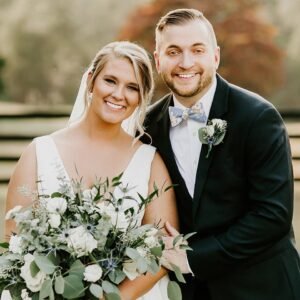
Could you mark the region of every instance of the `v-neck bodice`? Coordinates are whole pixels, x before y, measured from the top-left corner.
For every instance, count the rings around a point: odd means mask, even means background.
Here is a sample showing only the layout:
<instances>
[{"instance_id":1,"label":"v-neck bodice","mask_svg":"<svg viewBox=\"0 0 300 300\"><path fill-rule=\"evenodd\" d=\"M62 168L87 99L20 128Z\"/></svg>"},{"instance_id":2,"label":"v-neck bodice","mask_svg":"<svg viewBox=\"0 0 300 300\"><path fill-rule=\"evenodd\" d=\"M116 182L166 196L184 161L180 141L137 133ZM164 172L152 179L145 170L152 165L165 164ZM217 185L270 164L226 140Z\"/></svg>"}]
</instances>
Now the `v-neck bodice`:
<instances>
[{"instance_id":1,"label":"v-neck bodice","mask_svg":"<svg viewBox=\"0 0 300 300\"><path fill-rule=\"evenodd\" d=\"M68 184L71 191L71 179L66 170L62 159L59 153L55 143L51 136L43 136L35 139L36 147L37 168L38 186L38 191L40 195L45 194L50 195L54 192L58 191L61 185L62 181ZM126 186L127 188L126 196L130 196L139 199L138 194L146 197L148 193L148 186L151 170L151 165L155 152L155 148L152 146L143 144L137 148L137 149L128 163L126 168L124 171L121 179L122 185L114 190L114 196L120 198L124 195L122 187ZM124 201L124 208L132 205L133 201L129 202Z\"/></svg>"}]
</instances>

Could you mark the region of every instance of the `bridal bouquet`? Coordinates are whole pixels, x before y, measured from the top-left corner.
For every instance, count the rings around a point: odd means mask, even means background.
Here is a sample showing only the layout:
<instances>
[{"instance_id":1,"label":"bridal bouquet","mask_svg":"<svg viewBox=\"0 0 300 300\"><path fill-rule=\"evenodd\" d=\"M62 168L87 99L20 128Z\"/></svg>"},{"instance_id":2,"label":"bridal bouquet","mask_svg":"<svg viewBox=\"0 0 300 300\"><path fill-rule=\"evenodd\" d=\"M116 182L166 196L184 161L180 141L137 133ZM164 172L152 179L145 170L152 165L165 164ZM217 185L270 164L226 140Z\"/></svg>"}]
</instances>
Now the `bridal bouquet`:
<instances>
[{"instance_id":1,"label":"bridal bouquet","mask_svg":"<svg viewBox=\"0 0 300 300\"><path fill-rule=\"evenodd\" d=\"M83 190L80 182L73 182L71 186L62 180L60 189L51 195L39 195L38 199L30 207L24 208L19 205L7 213L6 218L16 221L18 233L11 236L9 243L2 243L1 247L6 249L0 256L0 293L3 299L99 299L103 297L107 300L116 300L121 298L117 286L126 278L131 280L147 272L155 273L160 269L162 251L165 249L162 240L162 233L158 227L153 225L141 225L139 221L144 211L145 207L159 192L157 188L146 198L135 199L126 195L126 188L121 184L121 175L110 180L96 182L91 189ZM168 288L169 299L178 299L178 286L173 281ZM120 188L124 192L123 197L119 199L111 192L112 188ZM124 200L137 201L138 204L130 206L125 209L122 205ZM180 277L176 268L176 273Z\"/></svg>"}]
</instances>

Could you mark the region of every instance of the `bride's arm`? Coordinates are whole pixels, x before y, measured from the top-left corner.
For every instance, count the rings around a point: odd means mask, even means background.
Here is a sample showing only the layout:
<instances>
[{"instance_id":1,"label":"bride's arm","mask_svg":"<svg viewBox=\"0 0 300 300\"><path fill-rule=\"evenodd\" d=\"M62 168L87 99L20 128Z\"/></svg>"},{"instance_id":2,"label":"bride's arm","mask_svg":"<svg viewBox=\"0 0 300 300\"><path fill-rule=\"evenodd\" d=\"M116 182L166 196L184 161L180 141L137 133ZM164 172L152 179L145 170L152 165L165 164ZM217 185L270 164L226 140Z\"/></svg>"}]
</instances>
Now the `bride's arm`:
<instances>
[{"instance_id":1,"label":"bride's arm","mask_svg":"<svg viewBox=\"0 0 300 300\"><path fill-rule=\"evenodd\" d=\"M152 201L146 208L143 220L143 224L155 224L160 221L162 227L167 220L171 224L176 228L178 228L178 221L175 197L173 189L169 189L168 191L160 193L160 196ZM157 281L167 274L166 269L162 268L155 274L148 273L145 275L137 278L131 281L128 279L124 280L119 286L122 297L122 300L133 300L139 298L151 289ZM153 192L154 183L158 188L171 186L171 181L168 172L161 158L158 154L156 154L152 163L150 182L149 180L149 192Z\"/></svg>"},{"instance_id":2,"label":"bride's arm","mask_svg":"<svg viewBox=\"0 0 300 300\"><path fill-rule=\"evenodd\" d=\"M30 191L36 191L36 163L35 148L35 144L32 142L25 150L22 154L20 158L10 179L7 192L6 203L6 212L18 205L25 207L31 204L32 199L21 194L19 190L20 186L25 186ZM9 239L11 232L15 230L15 223L12 219L5 222L5 238Z\"/></svg>"}]
</instances>

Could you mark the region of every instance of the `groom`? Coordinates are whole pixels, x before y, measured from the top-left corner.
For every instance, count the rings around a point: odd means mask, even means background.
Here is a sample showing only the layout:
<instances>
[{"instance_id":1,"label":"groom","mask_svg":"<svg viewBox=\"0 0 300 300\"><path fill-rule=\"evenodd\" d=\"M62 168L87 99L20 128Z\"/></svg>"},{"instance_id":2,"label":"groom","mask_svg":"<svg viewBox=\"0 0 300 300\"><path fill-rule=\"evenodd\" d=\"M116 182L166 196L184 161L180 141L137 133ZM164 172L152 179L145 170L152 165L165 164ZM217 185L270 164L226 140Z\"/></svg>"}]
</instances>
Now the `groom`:
<instances>
[{"instance_id":1,"label":"groom","mask_svg":"<svg viewBox=\"0 0 300 300\"><path fill-rule=\"evenodd\" d=\"M229 83L216 73L220 59L220 52L212 26L200 11L189 9L178 9L170 12L159 20L156 30L156 46L155 57L157 69L172 93L153 105L146 120L145 127L166 164L174 183L179 185L175 188L182 233L197 232L188 242L193 251L166 251L167 256L186 273L190 270L193 274L186 275L187 283L182 286L183 300L300 300L300 264L299 257L293 243L292 223L293 205L293 178L290 147L287 133L280 115L270 103L258 95ZM207 138L199 140L198 131L201 127L203 131L212 119L227 125L226 132L223 126L220 131L226 135L218 146L213 141L210 152ZM176 235L176 231L167 224L167 229L172 235ZM216 134L210 131L210 138L214 138ZM171 236L167 242L172 243Z\"/></svg>"}]
</instances>

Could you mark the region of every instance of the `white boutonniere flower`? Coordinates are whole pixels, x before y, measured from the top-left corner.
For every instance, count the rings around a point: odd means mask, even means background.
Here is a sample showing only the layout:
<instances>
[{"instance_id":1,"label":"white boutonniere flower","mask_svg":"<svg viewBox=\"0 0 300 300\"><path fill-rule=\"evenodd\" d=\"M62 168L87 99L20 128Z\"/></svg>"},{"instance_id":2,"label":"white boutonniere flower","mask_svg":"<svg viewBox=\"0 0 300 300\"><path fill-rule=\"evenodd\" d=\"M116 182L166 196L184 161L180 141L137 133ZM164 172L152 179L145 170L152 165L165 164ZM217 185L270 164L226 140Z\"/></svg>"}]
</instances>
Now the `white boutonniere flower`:
<instances>
[{"instance_id":1,"label":"white boutonniere flower","mask_svg":"<svg viewBox=\"0 0 300 300\"><path fill-rule=\"evenodd\" d=\"M227 121L219 119L213 119L208 121L207 126L204 127L199 129L198 134L199 140L200 140L202 144L207 144L208 146L208 151L206 155L207 159L209 155L212 148L212 146L216 146L220 144L223 140L225 136L227 127Z\"/></svg>"}]
</instances>

